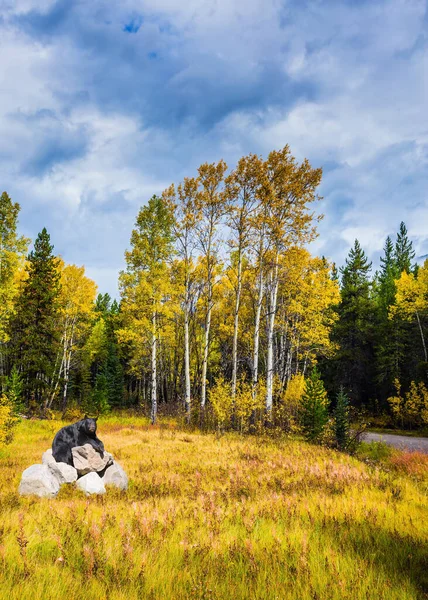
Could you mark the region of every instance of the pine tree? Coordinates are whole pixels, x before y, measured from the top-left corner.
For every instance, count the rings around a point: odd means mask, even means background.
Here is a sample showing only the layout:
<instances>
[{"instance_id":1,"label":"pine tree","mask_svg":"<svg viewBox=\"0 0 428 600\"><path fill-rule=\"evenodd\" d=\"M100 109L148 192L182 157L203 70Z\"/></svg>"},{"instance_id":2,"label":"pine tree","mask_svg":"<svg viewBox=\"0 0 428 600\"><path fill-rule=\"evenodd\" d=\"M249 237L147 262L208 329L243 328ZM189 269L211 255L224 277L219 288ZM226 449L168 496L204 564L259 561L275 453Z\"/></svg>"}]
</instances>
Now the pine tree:
<instances>
[{"instance_id":1,"label":"pine tree","mask_svg":"<svg viewBox=\"0 0 428 600\"><path fill-rule=\"evenodd\" d=\"M95 312L102 315L105 326L104 333L105 333L103 358L102 363L98 365L97 372L103 372L107 380L108 398L108 402L111 407L120 406L122 402L124 390L124 380L123 367L119 355L118 343L116 335L117 323L119 312L119 306L116 300L112 300L108 293L104 294L99 293L97 297L95 305Z\"/></svg>"},{"instance_id":2,"label":"pine tree","mask_svg":"<svg viewBox=\"0 0 428 600\"><path fill-rule=\"evenodd\" d=\"M408 239L407 230L404 222L401 222L399 232L398 231L395 247L395 257L396 267L398 272L397 276L399 277L403 271L410 273L412 269L412 262L415 257L415 253L412 242Z\"/></svg>"},{"instance_id":3,"label":"pine tree","mask_svg":"<svg viewBox=\"0 0 428 600\"><path fill-rule=\"evenodd\" d=\"M52 253L53 247L50 243L50 236L44 228L35 241L34 250L28 255L28 263L26 268L28 276L24 284L22 292L17 301L16 315L13 320L12 329L13 340L12 345L12 356L24 380L24 395L28 405L30 397L34 397L35 401L43 411L48 400L48 392L55 366L55 359L57 355L59 342L56 324L58 312L58 302L60 287L60 274L58 268L58 260Z\"/></svg>"},{"instance_id":4,"label":"pine tree","mask_svg":"<svg viewBox=\"0 0 428 600\"><path fill-rule=\"evenodd\" d=\"M315 367L305 383L305 391L301 399L300 416L301 425L306 439L313 442L320 442L328 420L328 413L327 406L328 402L326 392L318 371Z\"/></svg>"},{"instance_id":5,"label":"pine tree","mask_svg":"<svg viewBox=\"0 0 428 600\"><path fill-rule=\"evenodd\" d=\"M5 380L6 394L13 406L13 410L16 417L17 416L24 412L25 408L22 397L23 383L22 377L17 369L15 365L14 365L9 376Z\"/></svg>"},{"instance_id":6,"label":"pine tree","mask_svg":"<svg viewBox=\"0 0 428 600\"><path fill-rule=\"evenodd\" d=\"M393 382L395 378L399 377L398 366L403 349L403 339L404 333L402 325L398 318L390 319L390 309L394 305L396 297L396 281L400 274L397 264L395 246L388 235L384 248L384 255L380 258L381 268L376 278L376 285L377 321L375 330L376 380L379 393L375 396L385 399L391 394L393 387Z\"/></svg>"},{"instance_id":7,"label":"pine tree","mask_svg":"<svg viewBox=\"0 0 428 600\"><path fill-rule=\"evenodd\" d=\"M395 281L399 276L400 272L398 268L395 256L394 246L390 237L388 236L385 243L384 250L384 256L380 258L381 266L380 272L378 276L378 294L380 306L383 312L387 315L389 308L395 301L396 288Z\"/></svg>"},{"instance_id":8,"label":"pine tree","mask_svg":"<svg viewBox=\"0 0 428 600\"><path fill-rule=\"evenodd\" d=\"M108 413L110 410L110 406L108 400L109 392L107 379L104 373L98 373L95 380L95 384L91 394L86 399L84 403L84 408L86 413L92 415L99 415Z\"/></svg>"},{"instance_id":9,"label":"pine tree","mask_svg":"<svg viewBox=\"0 0 428 600\"><path fill-rule=\"evenodd\" d=\"M350 424L349 403L349 399L342 387L341 387L336 399L336 406L333 413L334 421L334 431L337 447L341 450L345 450L350 442Z\"/></svg>"},{"instance_id":10,"label":"pine tree","mask_svg":"<svg viewBox=\"0 0 428 600\"><path fill-rule=\"evenodd\" d=\"M374 306L370 291L371 286L369 276L371 266L357 239L353 247L350 251L345 266L340 269L342 275L341 288L341 301L337 309L339 317L334 328L333 337L339 347L334 363L335 371L334 378L336 382L350 390L356 402L365 402L370 396L371 387L373 380L373 334Z\"/></svg>"}]
</instances>

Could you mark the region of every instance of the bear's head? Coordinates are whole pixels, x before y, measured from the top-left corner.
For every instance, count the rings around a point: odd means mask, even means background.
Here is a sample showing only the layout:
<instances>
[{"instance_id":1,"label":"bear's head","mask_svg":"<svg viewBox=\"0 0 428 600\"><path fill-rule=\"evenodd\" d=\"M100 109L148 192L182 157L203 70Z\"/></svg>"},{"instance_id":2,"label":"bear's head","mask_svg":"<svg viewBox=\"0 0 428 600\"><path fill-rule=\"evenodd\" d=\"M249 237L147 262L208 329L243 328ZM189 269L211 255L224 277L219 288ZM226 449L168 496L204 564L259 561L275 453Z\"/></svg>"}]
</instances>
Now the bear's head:
<instances>
[{"instance_id":1,"label":"bear's head","mask_svg":"<svg viewBox=\"0 0 428 600\"><path fill-rule=\"evenodd\" d=\"M83 429L87 434L92 436L95 435L97 427L96 419L94 418L89 418L85 416L85 417L81 422L81 429Z\"/></svg>"}]
</instances>

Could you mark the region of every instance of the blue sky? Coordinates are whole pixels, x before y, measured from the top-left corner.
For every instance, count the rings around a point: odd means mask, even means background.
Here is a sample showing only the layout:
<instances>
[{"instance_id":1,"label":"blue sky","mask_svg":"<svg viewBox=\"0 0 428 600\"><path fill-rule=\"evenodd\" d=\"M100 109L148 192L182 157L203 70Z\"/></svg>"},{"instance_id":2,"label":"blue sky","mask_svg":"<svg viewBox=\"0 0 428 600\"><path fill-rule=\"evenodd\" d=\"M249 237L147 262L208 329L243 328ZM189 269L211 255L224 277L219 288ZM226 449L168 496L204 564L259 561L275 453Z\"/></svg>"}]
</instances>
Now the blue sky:
<instances>
[{"instance_id":1,"label":"blue sky","mask_svg":"<svg viewBox=\"0 0 428 600\"><path fill-rule=\"evenodd\" d=\"M21 230L32 239L46 225L56 249L68 263L83 264L102 290L116 295L117 276L139 206L171 183L194 174L198 164L223 158L232 167L240 156L251 152L263 155L288 143L294 155L324 169L321 210L325 215L313 250L342 264L356 236L376 264L387 234L395 235L401 220L405 220L419 256L428 253L428 9L426 0L215 0L159 0L110 2L97 0L0 0L0 186L21 204Z\"/></svg>"}]
</instances>

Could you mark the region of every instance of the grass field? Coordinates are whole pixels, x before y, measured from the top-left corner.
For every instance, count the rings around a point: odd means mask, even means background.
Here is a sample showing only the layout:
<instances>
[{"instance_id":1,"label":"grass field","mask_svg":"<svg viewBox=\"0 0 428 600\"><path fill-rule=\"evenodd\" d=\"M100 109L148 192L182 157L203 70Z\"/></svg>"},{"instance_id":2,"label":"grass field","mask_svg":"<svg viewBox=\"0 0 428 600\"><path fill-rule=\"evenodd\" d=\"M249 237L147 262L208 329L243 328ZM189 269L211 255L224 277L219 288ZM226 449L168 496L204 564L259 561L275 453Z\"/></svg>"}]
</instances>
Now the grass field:
<instances>
[{"instance_id":1,"label":"grass field","mask_svg":"<svg viewBox=\"0 0 428 600\"><path fill-rule=\"evenodd\" d=\"M20 498L17 491L22 470L31 464L40 462L42 452L48 448L61 423L53 421L20 423L15 440L0 456L0 600L66 600L203 599L367 599L404 600L428 597L428 513L427 508L428 456L378 451L379 464L367 444L362 451L365 461L293 440L274 441L262 438L204 435L177 430L171 425L152 428L141 418L109 418L99 422L98 435L131 477L129 489L125 494L109 488L105 496L87 498L72 486L62 488L57 499Z\"/></svg>"}]
</instances>

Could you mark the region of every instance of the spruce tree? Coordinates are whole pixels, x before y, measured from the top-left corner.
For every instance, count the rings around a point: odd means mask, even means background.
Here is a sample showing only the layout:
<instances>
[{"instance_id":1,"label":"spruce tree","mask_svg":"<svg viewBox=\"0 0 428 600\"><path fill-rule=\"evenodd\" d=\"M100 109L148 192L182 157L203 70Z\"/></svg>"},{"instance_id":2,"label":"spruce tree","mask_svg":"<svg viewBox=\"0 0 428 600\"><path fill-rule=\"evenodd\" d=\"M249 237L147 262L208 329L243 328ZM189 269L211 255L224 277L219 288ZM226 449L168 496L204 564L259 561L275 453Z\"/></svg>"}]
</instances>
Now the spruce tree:
<instances>
[{"instance_id":1,"label":"spruce tree","mask_svg":"<svg viewBox=\"0 0 428 600\"><path fill-rule=\"evenodd\" d=\"M403 332L398 317L391 318L390 311L395 302L396 292L396 280L400 275L396 257L396 248L388 235L384 247L384 255L380 258L381 268L376 280L376 302L377 306L375 336L375 356L377 393L376 397L385 399L393 392L393 380L400 376L397 368L399 361L399 357L402 353L402 338Z\"/></svg>"},{"instance_id":2,"label":"spruce tree","mask_svg":"<svg viewBox=\"0 0 428 600\"><path fill-rule=\"evenodd\" d=\"M328 420L328 413L327 406L328 402L326 392L318 371L315 367L306 381L305 386L305 391L301 399L300 416L300 420L304 435L308 441L315 442L320 442Z\"/></svg>"},{"instance_id":3,"label":"spruce tree","mask_svg":"<svg viewBox=\"0 0 428 600\"><path fill-rule=\"evenodd\" d=\"M9 376L5 378L6 395L12 404L13 405L14 413L17 416L25 411L25 406L23 402L22 394L23 386L23 380L21 375L15 365L14 365Z\"/></svg>"},{"instance_id":4,"label":"spruce tree","mask_svg":"<svg viewBox=\"0 0 428 600\"><path fill-rule=\"evenodd\" d=\"M400 272L395 257L395 253L394 246L390 237L388 236L385 243L384 250L384 256L380 258L381 267L380 272L378 275L378 290L379 302L381 310L387 315L389 308L395 301L396 288L395 281L399 276Z\"/></svg>"},{"instance_id":5,"label":"spruce tree","mask_svg":"<svg viewBox=\"0 0 428 600\"><path fill-rule=\"evenodd\" d=\"M110 411L110 406L108 400L109 391L107 379L104 373L99 373L96 377L94 388L89 397L84 404L85 409L88 414L95 415L97 416L106 413Z\"/></svg>"},{"instance_id":6,"label":"spruce tree","mask_svg":"<svg viewBox=\"0 0 428 600\"><path fill-rule=\"evenodd\" d=\"M349 403L349 399L341 386L336 398L336 406L333 413L334 421L334 431L337 447L341 450L345 450L349 444L350 440L350 426Z\"/></svg>"},{"instance_id":7,"label":"spruce tree","mask_svg":"<svg viewBox=\"0 0 428 600\"><path fill-rule=\"evenodd\" d=\"M331 279L336 282L339 283L339 273L335 262L332 263L331 272Z\"/></svg>"},{"instance_id":8,"label":"spruce tree","mask_svg":"<svg viewBox=\"0 0 428 600\"><path fill-rule=\"evenodd\" d=\"M336 384L342 385L349 389L357 403L366 402L371 395L373 381L374 343L373 332L375 307L371 294L371 284L369 277L371 265L359 243L356 239L353 247L350 251L345 266L340 269L342 275L341 286L341 300L337 309L338 319L334 327L332 337L339 347L334 362L334 373L333 378Z\"/></svg>"},{"instance_id":9,"label":"spruce tree","mask_svg":"<svg viewBox=\"0 0 428 600\"><path fill-rule=\"evenodd\" d=\"M108 402L111 407L119 407L122 403L124 392L124 378L123 367L119 355L118 343L116 333L118 326L119 305L116 300L112 301L110 295L106 294L99 294L96 300L95 311L101 315L105 323L105 348L104 357L102 363L97 366L96 372L102 372L106 377L108 392Z\"/></svg>"},{"instance_id":10,"label":"spruce tree","mask_svg":"<svg viewBox=\"0 0 428 600\"><path fill-rule=\"evenodd\" d=\"M408 238L407 229L404 222L401 222L399 232L398 231L395 247L395 262L399 277L404 270L409 274L412 269L412 262L415 257L415 253L412 242Z\"/></svg>"},{"instance_id":11,"label":"spruce tree","mask_svg":"<svg viewBox=\"0 0 428 600\"><path fill-rule=\"evenodd\" d=\"M24 385L24 394L28 407L30 398L34 398L39 407L43 410L51 382L59 342L56 324L60 286L60 275L56 258L52 253L53 247L50 243L50 236L44 228L35 241L34 250L28 255L28 263L26 268L28 275L21 294L17 299L16 314L13 320L12 331L13 338L12 347L13 358L23 377Z\"/></svg>"}]
</instances>

